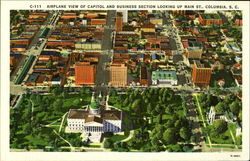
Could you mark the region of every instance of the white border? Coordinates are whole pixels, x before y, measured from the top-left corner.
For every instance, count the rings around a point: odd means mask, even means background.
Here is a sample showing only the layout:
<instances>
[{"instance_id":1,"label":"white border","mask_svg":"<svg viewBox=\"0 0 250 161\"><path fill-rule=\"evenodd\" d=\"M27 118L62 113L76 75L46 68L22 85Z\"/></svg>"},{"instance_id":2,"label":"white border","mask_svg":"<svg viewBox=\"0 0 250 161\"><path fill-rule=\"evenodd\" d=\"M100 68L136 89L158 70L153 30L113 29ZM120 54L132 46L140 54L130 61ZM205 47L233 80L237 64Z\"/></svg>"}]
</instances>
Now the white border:
<instances>
[{"instance_id":1,"label":"white border","mask_svg":"<svg viewBox=\"0 0 250 161\"><path fill-rule=\"evenodd\" d=\"M69 2L65 1L13 1L2 1L1 6L1 83L1 127L1 138L0 142L1 148L1 160L6 161L14 161L45 160L47 161L58 160L62 161L67 160L106 160L104 161L113 160L130 160L128 161L139 160L147 161L156 160L228 160L249 160L249 85L249 36L249 2L245 1L236 2L230 1L221 2L207 1L190 1L192 2L184 1L132 1L122 1L118 2L112 1L73 1ZM41 4L43 8L41 9L50 10L46 8L47 4L55 5L62 4L66 5L71 4L85 5L90 4L103 4L107 5L116 4L122 5L141 4L147 5L151 4L180 5L186 4L211 5L238 5L243 12L243 78L243 148L242 152L222 152L224 153L216 152L210 153L206 152L200 153L163 153L165 152L157 153L131 153L107 152L109 153L101 152L36 152L9 152L9 86L9 15L9 10L14 9L14 10L23 9L30 9L28 5L34 5ZM241 155L239 157L234 158L229 155ZM212 10L221 10L219 9L209 9ZM87 10L93 10L92 8Z\"/></svg>"}]
</instances>

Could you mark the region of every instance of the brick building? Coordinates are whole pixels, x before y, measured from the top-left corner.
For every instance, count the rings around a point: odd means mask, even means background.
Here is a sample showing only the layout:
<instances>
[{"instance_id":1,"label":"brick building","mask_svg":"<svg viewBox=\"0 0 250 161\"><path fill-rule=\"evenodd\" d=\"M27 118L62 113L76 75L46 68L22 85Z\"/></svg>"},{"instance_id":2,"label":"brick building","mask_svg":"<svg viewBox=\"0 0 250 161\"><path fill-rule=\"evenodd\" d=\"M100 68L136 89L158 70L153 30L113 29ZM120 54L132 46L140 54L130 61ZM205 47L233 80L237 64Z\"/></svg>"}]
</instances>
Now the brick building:
<instances>
[{"instance_id":1,"label":"brick building","mask_svg":"<svg viewBox=\"0 0 250 161\"><path fill-rule=\"evenodd\" d=\"M95 77L96 69L95 65L90 65L90 63L88 62L78 62L77 64L76 62L75 69L75 82L76 80L75 84L78 85L93 85L95 82Z\"/></svg>"},{"instance_id":2,"label":"brick building","mask_svg":"<svg viewBox=\"0 0 250 161\"><path fill-rule=\"evenodd\" d=\"M118 12L116 18L116 23L115 28L116 26L116 32L122 31L123 25L123 20L122 13Z\"/></svg>"},{"instance_id":3,"label":"brick building","mask_svg":"<svg viewBox=\"0 0 250 161\"><path fill-rule=\"evenodd\" d=\"M209 86L211 77L212 69L209 64L201 64L201 62L199 61L194 61L193 71L192 73L192 77L193 83L197 86Z\"/></svg>"},{"instance_id":4,"label":"brick building","mask_svg":"<svg viewBox=\"0 0 250 161\"><path fill-rule=\"evenodd\" d=\"M200 14L199 17L199 21L201 25L221 25L222 23L222 19L218 14L212 13L208 13L210 14Z\"/></svg>"}]
</instances>

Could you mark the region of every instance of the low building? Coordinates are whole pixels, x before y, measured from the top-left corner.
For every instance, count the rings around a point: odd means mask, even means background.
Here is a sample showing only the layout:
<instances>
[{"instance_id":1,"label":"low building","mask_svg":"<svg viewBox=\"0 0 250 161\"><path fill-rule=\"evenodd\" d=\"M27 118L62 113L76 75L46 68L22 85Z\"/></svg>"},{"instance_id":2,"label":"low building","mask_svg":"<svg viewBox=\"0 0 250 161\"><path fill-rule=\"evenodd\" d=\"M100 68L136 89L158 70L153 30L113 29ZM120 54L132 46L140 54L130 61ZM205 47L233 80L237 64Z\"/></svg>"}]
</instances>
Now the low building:
<instances>
[{"instance_id":1,"label":"low building","mask_svg":"<svg viewBox=\"0 0 250 161\"><path fill-rule=\"evenodd\" d=\"M222 19L218 14L214 13L203 13L205 14L200 14L199 17L199 21L201 25L221 25L222 23Z\"/></svg>"},{"instance_id":2,"label":"low building","mask_svg":"<svg viewBox=\"0 0 250 161\"><path fill-rule=\"evenodd\" d=\"M177 76L175 71L153 71L152 74L152 84L155 85L177 85L178 81L177 80Z\"/></svg>"},{"instance_id":3,"label":"low building","mask_svg":"<svg viewBox=\"0 0 250 161\"><path fill-rule=\"evenodd\" d=\"M155 32L155 25L153 24L146 24L141 26L141 31L146 32Z\"/></svg>"},{"instance_id":4,"label":"low building","mask_svg":"<svg viewBox=\"0 0 250 161\"><path fill-rule=\"evenodd\" d=\"M200 59L203 51L203 46L201 42L193 41L188 41L187 44L187 46L185 45L184 53L187 59L188 58L196 58Z\"/></svg>"}]
</instances>

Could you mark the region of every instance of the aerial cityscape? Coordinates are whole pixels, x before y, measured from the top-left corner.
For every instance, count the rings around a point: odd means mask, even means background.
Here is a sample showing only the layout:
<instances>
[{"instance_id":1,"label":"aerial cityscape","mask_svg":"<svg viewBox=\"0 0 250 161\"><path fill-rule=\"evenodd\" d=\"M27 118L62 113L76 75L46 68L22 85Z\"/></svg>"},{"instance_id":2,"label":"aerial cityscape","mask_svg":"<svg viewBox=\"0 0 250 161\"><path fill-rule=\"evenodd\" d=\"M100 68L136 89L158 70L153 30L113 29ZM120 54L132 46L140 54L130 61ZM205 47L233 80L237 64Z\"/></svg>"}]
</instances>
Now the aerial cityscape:
<instances>
[{"instance_id":1,"label":"aerial cityscape","mask_svg":"<svg viewBox=\"0 0 250 161\"><path fill-rule=\"evenodd\" d=\"M10 10L10 152L40 151L47 152L191 152L242 152L242 12L237 10L221 10L217 11L201 10L64 10Z\"/></svg>"}]
</instances>

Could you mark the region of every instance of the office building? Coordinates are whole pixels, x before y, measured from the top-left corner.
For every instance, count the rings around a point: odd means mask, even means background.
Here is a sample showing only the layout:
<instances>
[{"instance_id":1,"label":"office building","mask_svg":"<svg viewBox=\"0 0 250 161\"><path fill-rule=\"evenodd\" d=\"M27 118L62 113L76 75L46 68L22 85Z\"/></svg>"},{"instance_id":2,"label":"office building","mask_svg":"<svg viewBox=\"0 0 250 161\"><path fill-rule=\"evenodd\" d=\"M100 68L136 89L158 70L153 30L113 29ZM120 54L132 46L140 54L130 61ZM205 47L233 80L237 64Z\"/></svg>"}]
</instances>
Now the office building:
<instances>
[{"instance_id":1,"label":"office building","mask_svg":"<svg viewBox=\"0 0 250 161\"><path fill-rule=\"evenodd\" d=\"M78 62L77 64L76 62L75 69L75 82L76 80L75 84L78 85L93 85L95 82L95 77L96 69L95 65L90 65L90 63L88 62Z\"/></svg>"},{"instance_id":2,"label":"office building","mask_svg":"<svg viewBox=\"0 0 250 161\"><path fill-rule=\"evenodd\" d=\"M116 32L122 31L123 24L123 20L122 13L121 12L117 12L116 21L116 27L115 25L116 29Z\"/></svg>"},{"instance_id":3,"label":"office building","mask_svg":"<svg viewBox=\"0 0 250 161\"><path fill-rule=\"evenodd\" d=\"M124 65L126 64L112 64L110 68L110 85L113 86L126 86L127 84L127 66Z\"/></svg>"},{"instance_id":4,"label":"office building","mask_svg":"<svg viewBox=\"0 0 250 161\"><path fill-rule=\"evenodd\" d=\"M212 72L212 69L210 65L205 63L203 65L200 61L196 60L194 62L192 76L193 83L197 86L209 86Z\"/></svg>"}]
</instances>

